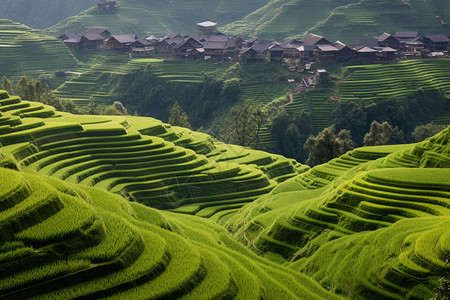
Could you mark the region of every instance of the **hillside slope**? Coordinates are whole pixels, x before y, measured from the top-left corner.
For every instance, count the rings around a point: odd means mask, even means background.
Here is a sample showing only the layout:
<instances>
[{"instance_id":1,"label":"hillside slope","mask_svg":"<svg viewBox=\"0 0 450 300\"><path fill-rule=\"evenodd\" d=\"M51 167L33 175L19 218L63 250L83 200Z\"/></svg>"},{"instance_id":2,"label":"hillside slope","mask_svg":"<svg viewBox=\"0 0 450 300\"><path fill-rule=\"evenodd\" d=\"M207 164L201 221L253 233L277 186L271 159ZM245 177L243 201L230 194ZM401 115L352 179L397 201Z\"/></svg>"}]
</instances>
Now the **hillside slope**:
<instances>
[{"instance_id":1,"label":"hillside slope","mask_svg":"<svg viewBox=\"0 0 450 300\"><path fill-rule=\"evenodd\" d=\"M56 70L72 70L78 66L78 62L71 53L69 49L58 40L45 34L41 31L33 29L21 24L5 19L0 19L0 76L5 75L16 80L19 76L26 75L36 77L40 75L49 74L53 75Z\"/></svg>"},{"instance_id":2,"label":"hillside slope","mask_svg":"<svg viewBox=\"0 0 450 300\"><path fill-rule=\"evenodd\" d=\"M89 27L98 26L110 28L113 33L159 34L173 32L192 35L196 33L196 23L206 20L217 22L220 30L226 33L238 35L244 38L254 36L270 39L282 39L290 37L302 37L309 33L321 34L333 40L340 40L346 43L353 43L355 39L365 37L372 38L386 31L392 33L403 30L417 31L421 34L440 33L449 33L450 9L445 0L400 0L388 1L366 0L342 0L338 1L324 0L294 0L282 1L278 0L218 1L195 0L188 3L178 0L169 2L160 0L150 2L141 0L136 1L120 0L120 12L112 14L99 12L95 7L63 21L51 28L49 32L79 32Z\"/></svg>"},{"instance_id":3,"label":"hillside slope","mask_svg":"<svg viewBox=\"0 0 450 300\"><path fill-rule=\"evenodd\" d=\"M301 37L311 33L320 34L334 40L339 40L346 43L352 43L358 38L366 37L371 38L379 35L384 32L394 33L402 30L411 31L415 30L422 34L431 33L449 33L449 25L442 25L440 20L447 23L450 19L450 9L443 0L428 1L424 0L390 1L363 0L357 1L334 1L322 0L318 1L300 0L281 1L275 0L265 6L242 19L224 27L225 32L246 36L256 36L267 38ZM439 15L441 19L435 18Z\"/></svg>"},{"instance_id":4,"label":"hillside slope","mask_svg":"<svg viewBox=\"0 0 450 300\"><path fill-rule=\"evenodd\" d=\"M95 5L96 5L96 0L79 0L75 1L71 0L36 0L32 1L26 0L1 0L2 9L0 11L0 18L7 18L25 24L30 27L42 29L53 26L60 21L77 14Z\"/></svg>"},{"instance_id":5,"label":"hillside slope","mask_svg":"<svg viewBox=\"0 0 450 300\"><path fill-rule=\"evenodd\" d=\"M257 0L241 1L235 0L227 1L223 0L219 1L197 0L187 2L180 0L167 1L163 0L146 1L144 0L119 0L120 10L115 14L99 12L96 7L90 9L74 17L61 22L49 30L52 32L77 32L89 27L107 27L114 33L134 33L139 35L150 34L161 34L169 32L174 32L184 34L196 34L197 30L196 23L208 20L216 22L221 26L232 22L238 20L257 9L266 4L270 0Z\"/></svg>"}]
</instances>

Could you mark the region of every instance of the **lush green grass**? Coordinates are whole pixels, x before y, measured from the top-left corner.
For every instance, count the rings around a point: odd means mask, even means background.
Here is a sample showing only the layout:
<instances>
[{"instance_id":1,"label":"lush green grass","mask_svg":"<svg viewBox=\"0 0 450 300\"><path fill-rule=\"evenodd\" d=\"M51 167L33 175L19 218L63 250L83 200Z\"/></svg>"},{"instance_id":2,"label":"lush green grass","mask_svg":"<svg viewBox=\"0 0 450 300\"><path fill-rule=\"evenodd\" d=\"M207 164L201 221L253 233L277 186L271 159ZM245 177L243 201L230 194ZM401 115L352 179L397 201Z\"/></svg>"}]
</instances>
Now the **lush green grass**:
<instances>
[{"instance_id":1,"label":"lush green grass","mask_svg":"<svg viewBox=\"0 0 450 300\"><path fill-rule=\"evenodd\" d=\"M33 77L37 77L41 75L53 75L55 71L60 70L70 71L77 67L79 63L70 52L68 48L55 38L46 35L41 31L32 29L24 25L3 18L0 22L0 76L5 75L17 81L21 75L25 75Z\"/></svg>"}]
</instances>

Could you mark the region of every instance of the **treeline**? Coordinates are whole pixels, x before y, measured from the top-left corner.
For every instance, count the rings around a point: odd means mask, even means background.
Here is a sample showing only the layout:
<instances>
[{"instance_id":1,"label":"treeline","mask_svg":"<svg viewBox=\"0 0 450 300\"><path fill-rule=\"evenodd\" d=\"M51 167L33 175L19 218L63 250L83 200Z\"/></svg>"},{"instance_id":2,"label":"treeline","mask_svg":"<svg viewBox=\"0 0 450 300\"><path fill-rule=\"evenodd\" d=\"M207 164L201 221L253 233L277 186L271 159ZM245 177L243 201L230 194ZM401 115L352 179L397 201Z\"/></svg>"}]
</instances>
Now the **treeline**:
<instances>
[{"instance_id":1,"label":"treeline","mask_svg":"<svg viewBox=\"0 0 450 300\"><path fill-rule=\"evenodd\" d=\"M95 104L92 98L88 105L82 106L76 106L71 99L61 99L55 95L49 85L38 79L31 78L24 76L22 76L15 86L6 76L3 76L0 88L7 91L11 95L18 95L24 100L34 101L49 105L62 112L67 112L75 114L107 115L126 115L128 113L124 106L120 102L116 101L112 105L100 104Z\"/></svg>"},{"instance_id":2,"label":"treeline","mask_svg":"<svg viewBox=\"0 0 450 300\"><path fill-rule=\"evenodd\" d=\"M296 113L289 112L282 110L272 118L270 130L275 140L274 148L265 150L272 151L298 160L313 165L327 161L344 153L354 147L418 142L435 134L446 128L446 126L434 124L431 119L450 109L450 101L438 90L427 91L419 90L416 94L405 98L389 98L377 100L361 100L344 103L332 100L333 110L331 118L333 125L316 134L312 125L312 115L310 111L306 110Z\"/></svg>"},{"instance_id":3,"label":"treeline","mask_svg":"<svg viewBox=\"0 0 450 300\"><path fill-rule=\"evenodd\" d=\"M148 66L118 78L116 83L112 92L114 98L124 104L130 112L135 112L143 116L149 116L168 121L171 109L177 101L180 107L186 112L189 117L189 122L194 129L202 128L209 128L213 131L218 130L219 120L225 116L232 106L238 102L241 93L240 80L234 76L234 71L228 72L222 75L214 73L205 73L200 83L196 84L191 84L172 82L153 76L150 64Z\"/></svg>"}]
</instances>

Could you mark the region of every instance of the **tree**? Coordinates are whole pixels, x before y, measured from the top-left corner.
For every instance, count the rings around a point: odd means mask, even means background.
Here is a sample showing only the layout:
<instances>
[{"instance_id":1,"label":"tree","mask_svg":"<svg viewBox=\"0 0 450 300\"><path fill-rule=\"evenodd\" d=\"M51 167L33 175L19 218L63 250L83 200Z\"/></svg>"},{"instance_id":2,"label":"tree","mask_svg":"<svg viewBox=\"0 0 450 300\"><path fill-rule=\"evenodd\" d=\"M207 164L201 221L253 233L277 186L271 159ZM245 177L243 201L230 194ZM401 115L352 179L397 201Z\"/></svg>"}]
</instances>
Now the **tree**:
<instances>
[{"instance_id":1,"label":"tree","mask_svg":"<svg viewBox=\"0 0 450 300\"><path fill-rule=\"evenodd\" d=\"M227 143L238 144L238 145L251 147L255 149L259 146L259 139L258 137L261 129L266 123L269 116L267 110L263 105L259 105L250 101L245 104L233 107L230 111L228 115L223 121L219 135L222 140Z\"/></svg>"},{"instance_id":2,"label":"tree","mask_svg":"<svg viewBox=\"0 0 450 300\"><path fill-rule=\"evenodd\" d=\"M309 155L306 164L313 166L319 164L324 163L334 158L338 157L348 151L353 149L353 142L351 138L351 134L349 130L344 129L339 132L336 137L335 130L335 125L333 124L325 129L316 136L310 136L304 145L304 148L309 150Z\"/></svg>"},{"instance_id":3,"label":"tree","mask_svg":"<svg viewBox=\"0 0 450 300\"><path fill-rule=\"evenodd\" d=\"M5 76L3 76L2 79L1 87L0 88L7 91L9 95L15 94L14 93L14 92L12 84L10 80Z\"/></svg>"},{"instance_id":4,"label":"tree","mask_svg":"<svg viewBox=\"0 0 450 300\"><path fill-rule=\"evenodd\" d=\"M446 128L446 126L444 125L438 125L433 122L430 122L430 123L422 125L417 126L414 130L412 134L412 135L416 142L419 142L424 140L440 132Z\"/></svg>"},{"instance_id":5,"label":"tree","mask_svg":"<svg viewBox=\"0 0 450 300\"><path fill-rule=\"evenodd\" d=\"M371 146L393 144L399 144L404 143L404 135L403 131L398 128L397 126L393 128L390 124L386 121L382 123L378 123L377 121L373 121L369 132L365 134L364 139L364 146Z\"/></svg>"},{"instance_id":6,"label":"tree","mask_svg":"<svg viewBox=\"0 0 450 300\"><path fill-rule=\"evenodd\" d=\"M184 112L178 102L177 100L174 105L172 107L170 111L169 121L169 124L176 126L184 127L190 129L191 129L191 125L188 121L188 116L185 111Z\"/></svg>"}]
</instances>

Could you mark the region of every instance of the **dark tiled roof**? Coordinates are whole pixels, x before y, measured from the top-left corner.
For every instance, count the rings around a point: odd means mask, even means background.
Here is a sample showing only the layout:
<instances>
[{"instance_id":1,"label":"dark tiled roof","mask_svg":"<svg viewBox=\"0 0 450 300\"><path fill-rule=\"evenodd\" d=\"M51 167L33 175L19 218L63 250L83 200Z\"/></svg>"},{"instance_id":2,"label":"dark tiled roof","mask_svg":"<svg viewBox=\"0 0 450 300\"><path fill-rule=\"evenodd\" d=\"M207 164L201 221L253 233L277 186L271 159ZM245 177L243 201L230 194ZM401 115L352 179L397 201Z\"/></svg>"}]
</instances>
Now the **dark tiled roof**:
<instances>
[{"instance_id":1,"label":"dark tiled roof","mask_svg":"<svg viewBox=\"0 0 450 300\"><path fill-rule=\"evenodd\" d=\"M316 45L316 49L317 48L322 51L325 52L337 52L338 50L337 48L331 45Z\"/></svg>"},{"instance_id":2,"label":"dark tiled roof","mask_svg":"<svg viewBox=\"0 0 450 300\"><path fill-rule=\"evenodd\" d=\"M96 33L93 33L89 34L83 34L82 37L85 37L87 40L92 41L104 40L106 38L100 34Z\"/></svg>"},{"instance_id":3,"label":"dark tiled roof","mask_svg":"<svg viewBox=\"0 0 450 300\"><path fill-rule=\"evenodd\" d=\"M370 48L371 47L364 46L364 47L356 51L359 53L373 53L378 52L377 50Z\"/></svg>"},{"instance_id":4,"label":"dark tiled roof","mask_svg":"<svg viewBox=\"0 0 450 300\"><path fill-rule=\"evenodd\" d=\"M280 46L286 49L293 48L297 49L299 47L302 45L303 45L303 43L297 40L292 39L281 43L280 42Z\"/></svg>"},{"instance_id":5,"label":"dark tiled roof","mask_svg":"<svg viewBox=\"0 0 450 300\"><path fill-rule=\"evenodd\" d=\"M394 36L394 37L399 38L415 38L417 37L418 33L417 31L397 31Z\"/></svg>"},{"instance_id":6,"label":"dark tiled roof","mask_svg":"<svg viewBox=\"0 0 450 300\"><path fill-rule=\"evenodd\" d=\"M81 35L76 33L65 33L60 35L56 38L62 39L64 37L68 37L65 39L80 39L81 37Z\"/></svg>"},{"instance_id":7,"label":"dark tiled roof","mask_svg":"<svg viewBox=\"0 0 450 300\"><path fill-rule=\"evenodd\" d=\"M385 41L387 39L393 35L389 35L391 34L384 32L386 33L384 33L377 38L378 42L380 42L380 43Z\"/></svg>"},{"instance_id":8,"label":"dark tiled roof","mask_svg":"<svg viewBox=\"0 0 450 300\"><path fill-rule=\"evenodd\" d=\"M378 44L378 39L358 39L355 43L355 47L365 46L372 47L377 46Z\"/></svg>"},{"instance_id":9,"label":"dark tiled roof","mask_svg":"<svg viewBox=\"0 0 450 300\"><path fill-rule=\"evenodd\" d=\"M194 44L193 46L192 43L186 40L179 42L178 44L173 47L173 49L178 49L182 47L187 44L191 46L193 48L195 48Z\"/></svg>"},{"instance_id":10,"label":"dark tiled roof","mask_svg":"<svg viewBox=\"0 0 450 300\"><path fill-rule=\"evenodd\" d=\"M323 39L324 40L330 44L332 43L330 42L326 39L321 36L320 36L313 34L309 34L301 40L302 43L306 45L314 45L316 44Z\"/></svg>"},{"instance_id":11,"label":"dark tiled roof","mask_svg":"<svg viewBox=\"0 0 450 300\"><path fill-rule=\"evenodd\" d=\"M206 51L206 49L216 50L225 49L226 47L226 42L214 42L208 41L203 43L203 47Z\"/></svg>"},{"instance_id":12,"label":"dark tiled roof","mask_svg":"<svg viewBox=\"0 0 450 300\"><path fill-rule=\"evenodd\" d=\"M450 42L450 39L446 36L442 34L434 34L436 35L431 35L423 36L426 38L432 41L433 42L438 42L436 43L443 42Z\"/></svg>"},{"instance_id":13,"label":"dark tiled roof","mask_svg":"<svg viewBox=\"0 0 450 300\"><path fill-rule=\"evenodd\" d=\"M136 36L132 34L125 34L121 35L113 35L109 38L111 39L114 39L118 41L119 43L124 44L132 43L136 41Z\"/></svg>"},{"instance_id":14,"label":"dark tiled roof","mask_svg":"<svg viewBox=\"0 0 450 300\"><path fill-rule=\"evenodd\" d=\"M274 44L276 45L273 45L269 47L269 51L284 51L285 49L279 45L278 44Z\"/></svg>"},{"instance_id":15,"label":"dark tiled roof","mask_svg":"<svg viewBox=\"0 0 450 300\"><path fill-rule=\"evenodd\" d=\"M315 47L315 45L303 45L298 48L300 52L310 51L314 51Z\"/></svg>"},{"instance_id":16,"label":"dark tiled roof","mask_svg":"<svg viewBox=\"0 0 450 300\"><path fill-rule=\"evenodd\" d=\"M337 42L333 44L335 48L339 51L345 48L346 47L350 48L343 43L339 41L337 41Z\"/></svg>"},{"instance_id":17,"label":"dark tiled roof","mask_svg":"<svg viewBox=\"0 0 450 300\"><path fill-rule=\"evenodd\" d=\"M154 44L148 40L144 38L141 38L137 40L132 44L140 44L144 46L148 46Z\"/></svg>"},{"instance_id":18,"label":"dark tiled roof","mask_svg":"<svg viewBox=\"0 0 450 300\"><path fill-rule=\"evenodd\" d=\"M275 44L275 42L267 41L261 41L261 42L257 44L252 46L252 49L258 52L263 52L269 49L269 47Z\"/></svg>"}]
</instances>

